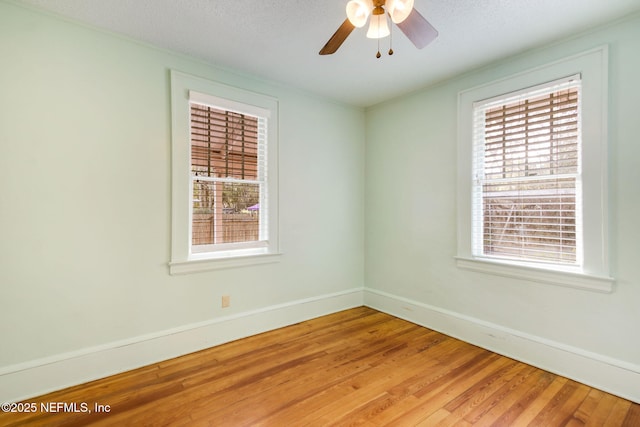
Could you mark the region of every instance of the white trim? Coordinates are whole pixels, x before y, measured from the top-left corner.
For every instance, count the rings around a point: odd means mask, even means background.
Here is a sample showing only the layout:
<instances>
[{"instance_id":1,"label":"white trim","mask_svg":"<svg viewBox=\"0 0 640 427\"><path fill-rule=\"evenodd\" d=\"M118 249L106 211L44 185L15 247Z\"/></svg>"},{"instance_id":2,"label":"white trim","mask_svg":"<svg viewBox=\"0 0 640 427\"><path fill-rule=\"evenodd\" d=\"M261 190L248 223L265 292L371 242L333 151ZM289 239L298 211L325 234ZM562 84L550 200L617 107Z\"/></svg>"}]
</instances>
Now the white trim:
<instances>
[{"instance_id":1,"label":"white trim","mask_svg":"<svg viewBox=\"0 0 640 427\"><path fill-rule=\"evenodd\" d=\"M306 320L362 305L363 295L363 288L354 288L349 290L302 299L181 326L166 330L18 364L0 368L0 402L11 402L18 401L162 361L260 333L294 324Z\"/></svg>"},{"instance_id":2,"label":"white trim","mask_svg":"<svg viewBox=\"0 0 640 427\"><path fill-rule=\"evenodd\" d=\"M188 261L172 262L169 264L170 274L174 275L179 274L185 274L203 271L242 267L262 264L275 263L280 261L281 254L266 253L262 254L253 254L238 256L239 250L235 250L230 253L219 252L217 258L212 258L210 253L206 253L207 258L197 259L197 255L192 255ZM247 253L253 249L245 249Z\"/></svg>"},{"instance_id":3,"label":"white trim","mask_svg":"<svg viewBox=\"0 0 640 427\"><path fill-rule=\"evenodd\" d=\"M633 401L640 404L640 365L628 362L509 328L462 314L373 289L365 289L364 300L366 306L412 322L489 350L574 380Z\"/></svg>"},{"instance_id":4,"label":"white trim","mask_svg":"<svg viewBox=\"0 0 640 427\"><path fill-rule=\"evenodd\" d=\"M582 77L582 190L583 264L579 272L586 277L598 277L608 279L610 273L609 254L607 159L608 75L608 47L604 45L569 57L465 90L458 92L457 180L457 259L473 260L472 204L473 192L472 161L473 103L561 78L579 73ZM567 286L566 273L550 267L544 283L554 283ZM589 281L570 281L569 286L581 288L583 283L588 284L583 288L592 290L599 287L605 292L613 291L613 286ZM520 268L520 273L508 277L526 278L529 273L528 269L512 264L508 267L511 273ZM493 273L485 267L482 272ZM469 266L464 261L459 266Z\"/></svg>"},{"instance_id":5,"label":"white trim","mask_svg":"<svg viewBox=\"0 0 640 427\"><path fill-rule=\"evenodd\" d=\"M271 118L271 109L261 107L254 105L248 105L247 103L237 102L233 100L194 91L190 90L189 93L189 101L202 105L246 115L257 117L262 117L267 119Z\"/></svg>"},{"instance_id":6,"label":"white trim","mask_svg":"<svg viewBox=\"0 0 640 427\"><path fill-rule=\"evenodd\" d=\"M268 241L258 240L257 241L253 241L226 243L218 244L192 245L189 260L198 260L210 258L221 258L234 256L238 256L268 254L267 250L268 246Z\"/></svg>"},{"instance_id":7,"label":"white trim","mask_svg":"<svg viewBox=\"0 0 640 427\"><path fill-rule=\"evenodd\" d=\"M541 83L531 87L524 88L505 94L500 94L487 99L475 101L473 103L473 108L481 108L482 110L486 110L496 105L508 104L516 101L520 99L524 99L537 96L541 94L547 94L561 90L567 86L571 86L576 80L581 81L581 73L571 75L559 78L552 81Z\"/></svg>"},{"instance_id":8,"label":"white trim","mask_svg":"<svg viewBox=\"0 0 640 427\"><path fill-rule=\"evenodd\" d=\"M169 263L169 274L178 274L264 263L267 259L271 262L277 262L279 253L278 184L278 163L279 101L274 97L237 88L170 69L171 111L172 138L171 147L172 182L171 241L171 258ZM203 102L230 107L254 114L259 112L261 117L268 116L266 157L268 166L266 188L260 193L268 196L268 203L262 202L263 206L268 205L267 209L260 209L261 221L267 223L268 235L260 236L261 241L269 245L266 250L260 248L252 253L247 253L246 249L230 250L230 248L222 248L222 253L211 251L207 260L199 253L195 255L191 253L191 193L192 179L190 171L190 138L189 107L190 97ZM265 252L272 257L252 256L246 255L259 255ZM229 258L238 256L238 262L231 262ZM251 246L262 246L262 243Z\"/></svg>"},{"instance_id":9,"label":"white trim","mask_svg":"<svg viewBox=\"0 0 640 427\"><path fill-rule=\"evenodd\" d=\"M18 401L144 366L306 320L347 309L364 305L484 348L628 399L640 403L640 365L627 362L536 336L451 311L373 289L355 288L348 290L289 302L186 325L145 335L0 368L0 402Z\"/></svg>"},{"instance_id":10,"label":"white trim","mask_svg":"<svg viewBox=\"0 0 640 427\"><path fill-rule=\"evenodd\" d=\"M563 286L606 293L612 293L615 280L614 278L587 274L580 272L564 271L560 269L556 269L536 267L532 265L525 265L485 259L460 257L455 257L457 267L464 269L482 273L533 281L548 284Z\"/></svg>"}]
</instances>

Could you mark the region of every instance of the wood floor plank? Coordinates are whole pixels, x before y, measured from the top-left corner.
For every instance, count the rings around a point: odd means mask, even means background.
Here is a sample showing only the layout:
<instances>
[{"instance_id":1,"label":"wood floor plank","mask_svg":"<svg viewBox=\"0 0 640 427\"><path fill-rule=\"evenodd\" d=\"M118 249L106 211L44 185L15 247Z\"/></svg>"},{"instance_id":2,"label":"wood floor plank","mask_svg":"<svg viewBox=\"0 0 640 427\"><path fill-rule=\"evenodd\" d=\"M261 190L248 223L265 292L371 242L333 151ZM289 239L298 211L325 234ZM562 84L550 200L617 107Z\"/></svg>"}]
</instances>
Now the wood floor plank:
<instances>
[{"instance_id":1,"label":"wood floor plank","mask_svg":"<svg viewBox=\"0 0 640 427\"><path fill-rule=\"evenodd\" d=\"M575 392L578 384L572 381L567 381L563 386L553 397L537 415L531 423L532 426L545 426L552 425L551 422L554 416L561 414L560 410ZM572 413L576 411L571 411Z\"/></svg>"},{"instance_id":2,"label":"wood floor plank","mask_svg":"<svg viewBox=\"0 0 640 427\"><path fill-rule=\"evenodd\" d=\"M432 416L439 409L455 397L455 393L448 394L447 391L451 388L455 388L461 377L472 376L479 368L478 363L489 363L492 356L492 354L483 350L475 349L475 352L470 352L469 357L460 360L462 363L452 366L445 365L437 372L433 375L427 372L426 375L428 382L421 385L413 394L418 400L418 405L410 410L406 411L397 415L390 425L412 425L420 423Z\"/></svg>"},{"instance_id":3,"label":"wood floor plank","mask_svg":"<svg viewBox=\"0 0 640 427\"><path fill-rule=\"evenodd\" d=\"M440 408L434 412L429 416L422 421L417 424L416 423L416 427L430 427L436 425L441 421L449 416L450 412L443 408Z\"/></svg>"},{"instance_id":4,"label":"wood floor plank","mask_svg":"<svg viewBox=\"0 0 640 427\"><path fill-rule=\"evenodd\" d=\"M341 390L345 388L347 394L353 390L362 387L360 384L364 381L366 386L369 386L366 382L368 377L376 376L373 365L361 363L348 363L341 366L340 370L349 369L353 370L354 375L335 375L331 372L324 373L320 372L317 378L311 378L305 384L301 384L299 390L292 390L292 394L297 397L292 400L288 406L278 413L273 416L271 420L277 426L287 418L287 412L302 413L307 414L311 417L317 416L316 412L321 408L330 408L323 399L318 399L318 395L326 394L328 401L335 401L342 395ZM360 375L364 376L364 379L353 378ZM315 382L315 386L310 388L309 384ZM386 367L382 367L380 369L382 373ZM348 383L346 388L344 383ZM377 366L382 364L374 364Z\"/></svg>"},{"instance_id":5,"label":"wood floor plank","mask_svg":"<svg viewBox=\"0 0 640 427\"><path fill-rule=\"evenodd\" d=\"M365 387L370 388L369 380L376 377L379 369L380 375L384 376L386 371L398 369L395 363L400 363L404 374L398 377L400 381L405 380L408 371L413 373L422 369L430 369L438 363L435 359L428 356L425 353L436 356L440 354L450 353L455 346L455 342L451 340L446 340L439 334L435 335L430 333L421 335L427 340L416 340L419 344L416 352L414 347L406 347L406 357L402 358L396 354L393 359L383 360L378 363L372 363L372 369L363 374L362 378L350 378L347 387L355 390ZM302 422L314 418L318 418L321 411L317 411L313 413L306 411L302 412L310 414L301 421ZM322 408L328 412L336 404L334 403L327 408ZM353 406L350 400L347 403L347 407ZM341 387L345 384L336 384L335 387ZM414 379L410 383L414 384L418 381ZM387 379L388 385L392 383ZM347 399L352 399L352 394Z\"/></svg>"},{"instance_id":6,"label":"wood floor plank","mask_svg":"<svg viewBox=\"0 0 640 427\"><path fill-rule=\"evenodd\" d=\"M623 422L622 421L622 425L627 426L640 426L640 405L631 404Z\"/></svg>"},{"instance_id":7,"label":"wood floor plank","mask_svg":"<svg viewBox=\"0 0 640 427\"><path fill-rule=\"evenodd\" d=\"M536 380L535 381L524 394L520 393L515 393L518 397L511 407L504 411L498 419L493 424L497 426L504 426L515 425L515 421L524 411L547 388L554 379L553 375L541 370L537 370L531 378Z\"/></svg>"},{"instance_id":8,"label":"wood floor plank","mask_svg":"<svg viewBox=\"0 0 640 427\"><path fill-rule=\"evenodd\" d=\"M525 378L532 372L532 368L528 365L516 364L513 369L509 370L506 375L501 378L499 382L495 383L491 389L492 393L485 398L463 417L464 419L471 424L475 424L484 416L500 403L503 398L509 393L512 388L512 384L521 382Z\"/></svg>"},{"instance_id":9,"label":"wood floor plank","mask_svg":"<svg viewBox=\"0 0 640 427\"><path fill-rule=\"evenodd\" d=\"M366 307L359 307L246 338L28 400L39 405L54 402L110 405L110 412L70 412L0 413L0 425L5 426L214 426L365 426L535 426L640 426L640 405L524 364Z\"/></svg>"},{"instance_id":10,"label":"wood floor plank","mask_svg":"<svg viewBox=\"0 0 640 427\"><path fill-rule=\"evenodd\" d=\"M582 403L575 412L573 416L577 420L583 424L586 424L598 405L600 401L604 396L604 392L596 389L591 389L589 393Z\"/></svg>"},{"instance_id":11,"label":"wood floor plank","mask_svg":"<svg viewBox=\"0 0 640 427\"><path fill-rule=\"evenodd\" d=\"M521 367L518 363L512 360L496 355L497 359L483 371L479 372L478 378L470 378L465 390L443 407L451 412L448 417L440 421L437 425L441 427L456 425L469 422L465 420L466 416L484 403L503 383L516 374Z\"/></svg>"},{"instance_id":12,"label":"wood floor plank","mask_svg":"<svg viewBox=\"0 0 640 427\"><path fill-rule=\"evenodd\" d=\"M405 379L408 372L413 372L435 363L431 361L426 361L420 357L413 357L404 360L402 366L389 367L385 364L377 364L335 386L335 388L344 390L349 393L337 393L340 397L332 401L331 405L318 409L307 417L300 419L301 423L315 419L322 423L329 423L342 418L348 417L350 411L355 409L359 412L366 410L368 404L386 394L390 385L399 383ZM354 402L362 402L362 404L354 408ZM330 394L334 393L329 389Z\"/></svg>"},{"instance_id":13,"label":"wood floor plank","mask_svg":"<svg viewBox=\"0 0 640 427\"><path fill-rule=\"evenodd\" d=\"M548 404L558 392L569 380L565 378L555 376L553 380L543 392L535 399L525 409L514 421L514 425L524 425L528 426Z\"/></svg>"},{"instance_id":14,"label":"wood floor plank","mask_svg":"<svg viewBox=\"0 0 640 427\"><path fill-rule=\"evenodd\" d=\"M332 364L344 360L348 360L351 364L361 359L368 358L375 354L384 355L388 356L390 351L399 346L393 342L397 337L402 336L406 338L405 330L407 325L405 321L401 324L395 324L395 328L382 324L378 324L376 328L367 330L362 339L369 340L368 346L358 346L359 351L350 350L347 358L347 354L337 354ZM294 396L305 395L304 390L290 390L289 388L297 386L295 382L290 382L278 390L278 393L283 393ZM307 379L307 383L302 385L308 388L309 381L316 381L322 388L326 388L328 378L326 373L317 378ZM302 373L298 374L294 373L288 376L298 379L297 381L304 377ZM379 337L381 330L386 330L386 338L380 341ZM344 377L344 379L352 382L358 380L352 376ZM318 370L311 366L304 369L314 373ZM272 395L271 400L282 400L282 396ZM350 387L356 389L360 386L350 383ZM270 407L276 409L275 404L271 404ZM373 376L370 372L366 376ZM402 348L409 349L406 345ZM291 405L292 401L285 404ZM366 369L372 369L369 365ZM362 369L358 374L362 375ZM392 326L395 322L391 321Z\"/></svg>"},{"instance_id":15,"label":"wood floor plank","mask_svg":"<svg viewBox=\"0 0 640 427\"><path fill-rule=\"evenodd\" d=\"M588 427L600 427L604 425L615 404L617 400L616 397L605 393L603 395L593 412L589 417L585 425Z\"/></svg>"},{"instance_id":16,"label":"wood floor plank","mask_svg":"<svg viewBox=\"0 0 640 427\"><path fill-rule=\"evenodd\" d=\"M629 411L631 404L632 403L624 400L617 399L608 417L604 424L605 427L622 425L625 422L626 416Z\"/></svg>"},{"instance_id":17,"label":"wood floor plank","mask_svg":"<svg viewBox=\"0 0 640 427\"><path fill-rule=\"evenodd\" d=\"M588 386L576 382L572 382L575 386L567 398L558 409L553 411L546 421L547 425L564 425L573 420L578 421L574 416L574 414L577 409L587 397L590 390Z\"/></svg>"},{"instance_id":18,"label":"wood floor plank","mask_svg":"<svg viewBox=\"0 0 640 427\"><path fill-rule=\"evenodd\" d=\"M485 410L476 418L473 418L473 412L464 418L472 424L493 425L510 425L508 424L502 424L496 420L502 419L504 420L508 411L523 395L523 390L528 390L535 386L537 379L537 369L529 366L522 370L493 394L491 398L487 400L488 405L481 405L476 411L481 408Z\"/></svg>"},{"instance_id":19,"label":"wood floor plank","mask_svg":"<svg viewBox=\"0 0 640 427\"><path fill-rule=\"evenodd\" d=\"M400 401L408 396L409 392L398 392L408 375L413 373L431 369L436 363L435 358L425 361L423 354L415 354L403 360L401 365L397 365L391 360L374 366L363 375L355 378L351 386L357 389L366 391L369 395L369 399L359 398L364 404L355 408L351 400L354 396L350 395L345 402L341 417L333 410L325 415L321 420L335 422L341 425L359 424L364 421L378 419L379 415L388 408L393 407ZM431 346L432 354L436 355L442 353L445 346L436 348ZM393 391L389 391L389 385L397 384Z\"/></svg>"}]
</instances>

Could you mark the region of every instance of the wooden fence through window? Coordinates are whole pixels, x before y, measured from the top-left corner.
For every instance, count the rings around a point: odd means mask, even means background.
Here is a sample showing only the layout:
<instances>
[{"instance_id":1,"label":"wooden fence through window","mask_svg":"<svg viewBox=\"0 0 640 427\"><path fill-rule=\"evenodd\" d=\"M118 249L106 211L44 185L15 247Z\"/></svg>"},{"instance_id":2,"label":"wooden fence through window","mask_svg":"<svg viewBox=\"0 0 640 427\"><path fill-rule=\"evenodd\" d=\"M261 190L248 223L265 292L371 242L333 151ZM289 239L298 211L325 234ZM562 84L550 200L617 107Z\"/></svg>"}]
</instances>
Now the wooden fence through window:
<instances>
[{"instance_id":1,"label":"wooden fence through window","mask_svg":"<svg viewBox=\"0 0 640 427\"><path fill-rule=\"evenodd\" d=\"M231 214L222 214L222 225L223 243L245 242L258 241L259 237L259 219L256 213L235 213ZM214 231L214 215L211 213L194 213L192 225L192 245L198 245L213 244L215 240Z\"/></svg>"}]
</instances>

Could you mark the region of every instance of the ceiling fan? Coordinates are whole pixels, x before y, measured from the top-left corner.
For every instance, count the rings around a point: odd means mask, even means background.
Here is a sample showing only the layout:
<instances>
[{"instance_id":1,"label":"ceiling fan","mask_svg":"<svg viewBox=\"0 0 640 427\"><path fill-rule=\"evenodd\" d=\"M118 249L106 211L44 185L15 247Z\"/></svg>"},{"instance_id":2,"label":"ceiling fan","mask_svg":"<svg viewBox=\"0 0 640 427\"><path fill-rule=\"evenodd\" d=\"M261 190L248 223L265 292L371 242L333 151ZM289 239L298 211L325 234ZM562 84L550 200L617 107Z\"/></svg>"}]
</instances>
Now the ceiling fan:
<instances>
[{"instance_id":1,"label":"ceiling fan","mask_svg":"<svg viewBox=\"0 0 640 427\"><path fill-rule=\"evenodd\" d=\"M347 3L346 10L347 18L319 52L321 56L335 53L353 30L364 26L371 15L367 38L381 39L389 35L388 17L401 30L418 49L422 49L438 36L438 32L413 6L415 0L352 0ZM389 55L393 54L393 50L389 49ZM380 57L379 50L376 56Z\"/></svg>"}]
</instances>

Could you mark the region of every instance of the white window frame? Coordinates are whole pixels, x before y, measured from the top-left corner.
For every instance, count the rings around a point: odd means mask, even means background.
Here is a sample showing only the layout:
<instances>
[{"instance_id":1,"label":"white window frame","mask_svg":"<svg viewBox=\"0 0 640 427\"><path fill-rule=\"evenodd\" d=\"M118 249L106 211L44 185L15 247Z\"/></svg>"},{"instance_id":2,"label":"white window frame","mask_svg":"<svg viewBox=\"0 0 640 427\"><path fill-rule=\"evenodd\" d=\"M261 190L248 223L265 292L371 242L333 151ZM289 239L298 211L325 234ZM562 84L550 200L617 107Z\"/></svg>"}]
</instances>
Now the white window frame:
<instances>
[{"instance_id":1,"label":"white window frame","mask_svg":"<svg viewBox=\"0 0 640 427\"><path fill-rule=\"evenodd\" d=\"M272 97L251 92L173 70L171 70L172 175L172 232L170 274L178 274L275 262L279 261L278 232L278 184L277 180L278 138L278 100ZM267 149L266 153L267 175L265 196L268 198L262 203L268 206L268 214L263 219L266 225L261 231L263 238L258 242L230 245L211 245L211 250L205 252L192 250L191 237L192 195L190 126L190 105L192 101L198 103L246 114L263 117L267 119Z\"/></svg>"},{"instance_id":2,"label":"white window frame","mask_svg":"<svg viewBox=\"0 0 640 427\"><path fill-rule=\"evenodd\" d=\"M608 240L607 151L608 73L608 50L607 45L483 85L462 91L458 95L458 175L457 190L458 226L456 263L459 268L502 276L602 292L612 292L614 279L609 276ZM473 255L472 199L473 181L472 171L473 152L473 107L476 102L519 91L576 74L580 74L582 78L582 131L582 217L583 234L581 266L563 266L484 258Z\"/></svg>"}]
</instances>

